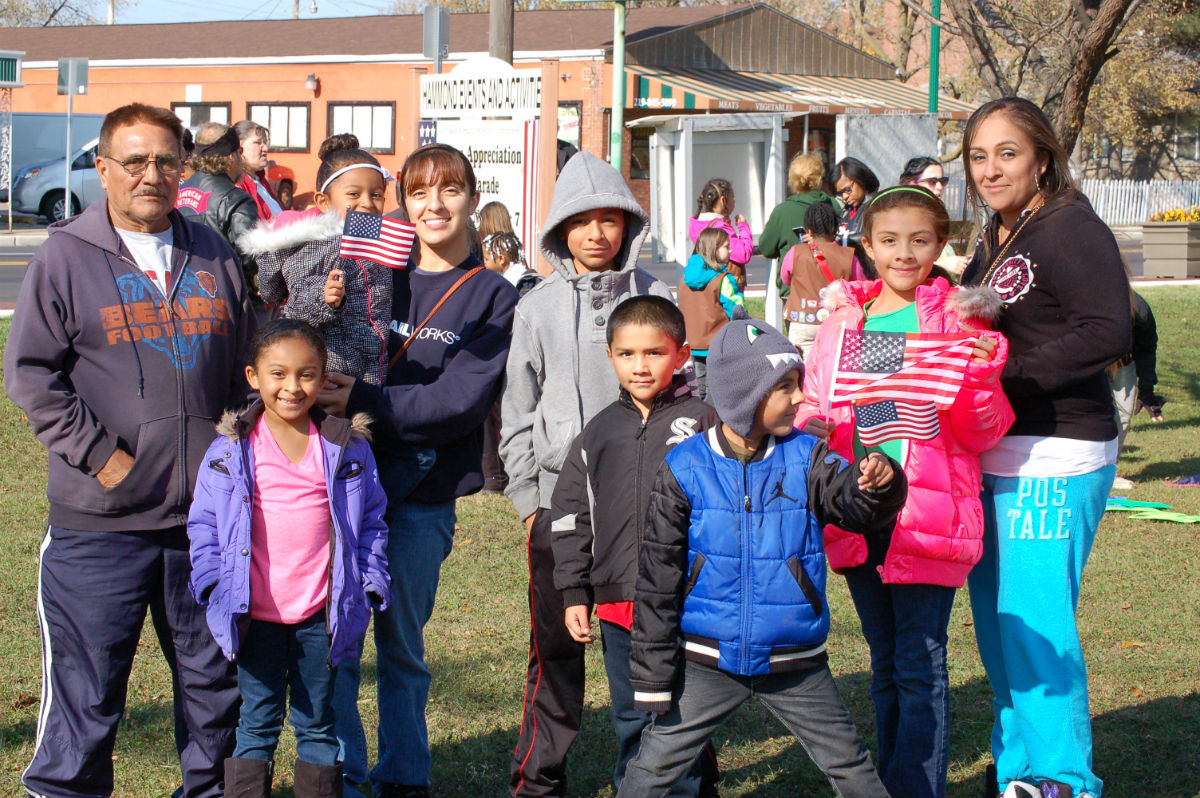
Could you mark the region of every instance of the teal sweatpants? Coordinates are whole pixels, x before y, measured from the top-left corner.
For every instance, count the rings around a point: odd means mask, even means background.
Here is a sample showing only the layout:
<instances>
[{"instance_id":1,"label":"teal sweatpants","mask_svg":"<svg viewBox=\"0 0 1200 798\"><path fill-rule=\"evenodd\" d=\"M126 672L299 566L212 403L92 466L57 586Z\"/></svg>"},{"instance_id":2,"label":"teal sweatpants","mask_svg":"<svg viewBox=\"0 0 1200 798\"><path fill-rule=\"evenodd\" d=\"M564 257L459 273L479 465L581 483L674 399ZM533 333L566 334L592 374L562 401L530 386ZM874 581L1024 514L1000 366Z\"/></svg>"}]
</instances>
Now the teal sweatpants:
<instances>
[{"instance_id":1,"label":"teal sweatpants","mask_svg":"<svg viewBox=\"0 0 1200 798\"><path fill-rule=\"evenodd\" d=\"M1074 477L1042 478L984 476L981 496L985 518L984 553L968 581L978 647L994 693L994 722L991 745L1001 791L1013 780L1032 782L1054 780L1070 786L1076 796L1086 793L1099 798L1103 784L1092 770L1092 742L1085 662L1075 620L1082 576L1115 474L1114 465Z\"/></svg>"}]
</instances>

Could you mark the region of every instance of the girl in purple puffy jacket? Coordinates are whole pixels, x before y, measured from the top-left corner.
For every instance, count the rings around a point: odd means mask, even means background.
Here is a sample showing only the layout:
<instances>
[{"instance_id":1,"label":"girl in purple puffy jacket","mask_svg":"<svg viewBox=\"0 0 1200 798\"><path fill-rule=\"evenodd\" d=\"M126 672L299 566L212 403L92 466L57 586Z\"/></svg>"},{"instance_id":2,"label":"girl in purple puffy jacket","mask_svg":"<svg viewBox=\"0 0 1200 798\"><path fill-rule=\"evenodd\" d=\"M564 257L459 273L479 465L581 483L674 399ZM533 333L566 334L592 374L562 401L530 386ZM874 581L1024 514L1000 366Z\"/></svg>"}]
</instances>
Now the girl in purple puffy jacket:
<instances>
[{"instance_id":1,"label":"girl in purple puffy jacket","mask_svg":"<svg viewBox=\"0 0 1200 798\"><path fill-rule=\"evenodd\" d=\"M273 760L290 688L290 719L295 731L298 758L294 779L296 795L324 798L343 794L332 703L334 665L357 654L373 608L384 609L391 594L386 558L387 528L383 518L386 501L366 434L365 417L349 420L327 415L313 404L325 378L326 347L319 333L304 321L281 319L258 330L245 376L261 398L240 414L227 413L218 427L219 434L202 460L188 522L193 594L206 611L209 628L226 657L236 662L242 703L234 755L225 761L225 795L269 795Z\"/></svg>"}]
</instances>

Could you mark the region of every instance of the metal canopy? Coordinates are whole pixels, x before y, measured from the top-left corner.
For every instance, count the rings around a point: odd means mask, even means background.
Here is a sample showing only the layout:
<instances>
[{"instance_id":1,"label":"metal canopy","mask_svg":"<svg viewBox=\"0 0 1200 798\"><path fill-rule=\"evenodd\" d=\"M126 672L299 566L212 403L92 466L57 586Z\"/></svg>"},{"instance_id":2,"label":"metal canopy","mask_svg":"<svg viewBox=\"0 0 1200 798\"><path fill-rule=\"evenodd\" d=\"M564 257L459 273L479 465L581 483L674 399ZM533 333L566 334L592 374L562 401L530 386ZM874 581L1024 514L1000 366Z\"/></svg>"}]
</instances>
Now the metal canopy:
<instances>
[{"instance_id":1,"label":"metal canopy","mask_svg":"<svg viewBox=\"0 0 1200 798\"><path fill-rule=\"evenodd\" d=\"M794 114L869 114L924 113L928 104L926 89L908 86L898 81L868 78L828 77L785 73L741 72L727 70L667 69L630 65L626 67L630 82L626 103L628 108L670 111L743 111ZM943 95L939 101L939 118L965 120L975 109L974 105Z\"/></svg>"}]
</instances>

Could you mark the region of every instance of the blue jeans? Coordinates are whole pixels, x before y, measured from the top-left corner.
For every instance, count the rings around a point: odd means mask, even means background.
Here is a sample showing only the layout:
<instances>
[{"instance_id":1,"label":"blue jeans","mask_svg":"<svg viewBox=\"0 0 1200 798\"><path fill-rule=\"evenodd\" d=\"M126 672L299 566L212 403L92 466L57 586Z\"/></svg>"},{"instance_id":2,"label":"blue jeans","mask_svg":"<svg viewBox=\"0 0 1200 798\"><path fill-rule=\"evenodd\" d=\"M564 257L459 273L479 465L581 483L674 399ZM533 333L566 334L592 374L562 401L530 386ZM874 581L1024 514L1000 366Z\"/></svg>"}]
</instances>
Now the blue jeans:
<instances>
[{"instance_id":1,"label":"blue jeans","mask_svg":"<svg viewBox=\"0 0 1200 798\"><path fill-rule=\"evenodd\" d=\"M876 568L868 565L849 570L845 575L871 654L872 676L871 693L876 713L878 748L878 769L883 783L892 795L910 798L939 798L946 793L949 740L949 681L946 655L948 626L956 588L922 584L884 584Z\"/></svg>"},{"instance_id":2,"label":"blue jeans","mask_svg":"<svg viewBox=\"0 0 1200 798\"><path fill-rule=\"evenodd\" d=\"M688 661L674 690L671 710L657 717L642 734L640 750L627 767L617 798L663 798L693 763L706 742L740 705L755 695L798 738L814 762L829 779L837 796L844 798L889 798L845 706L827 665L811 670L750 677L733 675L709 666Z\"/></svg>"},{"instance_id":3,"label":"blue jeans","mask_svg":"<svg viewBox=\"0 0 1200 798\"><path fill-rule=\"evenodd\" d=\"M326 625L326 613L322 610L298 624L284 624L252 620L238 650L238 682L242 705L236 736L235 757L271 761L282 729L284 711L290 691L290 722L295 732L298 758L314 765L331 766L336 764L338 753L331 699L333 674L329 666L330 640Z\"/></svg>"},{"instance_id":4,"label":"blue jeans","mask_svg":"<svg viewBox=\"0 0 1200 798\"><path fill-rule=\"evenodd\" d=\"M609 685L611 705L610 717L617 740L618 756L613 775L614 788L619 790L628 764L638 752L643 730L651 724L655 714L636 709L630 671L631 647L631 632L616 624L600 621L602 636L605 669ZM669 795L679 798L693 798L698 795L701 779L701 768L698 761L684 774Z\"/></svg>"},{"instance_id":5,"label":"blue jeans","mask_svg":"<svg viewBox=\"0 0 1200 798\"><path fill-rule=\"evenodd\" d=\"M1001 790L1014 780L1029 781L1053 780L1068 785L1076 796L1084 792L1099 798L1103 784L1092 767L1092 740L1085 661L1075 619L1082 576L1115 474L1115 465L1088 474L1063 478L983 477L984 553L968 578L977 644L993 690L995 719L991 744Z\"/></svg>"},{"instance_id":6,"label":"blue jeans","mask_svg":"<svg viewBox=\"0 0 1200 798\"><path fill-rule=\"evenodd\" d=\"M379 758L369 777L374 784L428 785L431 761L425 715L431 676L424 660L423 629L433 611L441 564L451 551L456 518L454 501L429 505L408 501L389 506L386 518L390 530L387 551L391 581L391 604L388 610L374 615L379 716ZM334 704L346 782L361 783L366 780L366 740L357 706L358 689L361 676L360 664L357 658L339 664L335 681Z\"/></svg>"}]
</instances>

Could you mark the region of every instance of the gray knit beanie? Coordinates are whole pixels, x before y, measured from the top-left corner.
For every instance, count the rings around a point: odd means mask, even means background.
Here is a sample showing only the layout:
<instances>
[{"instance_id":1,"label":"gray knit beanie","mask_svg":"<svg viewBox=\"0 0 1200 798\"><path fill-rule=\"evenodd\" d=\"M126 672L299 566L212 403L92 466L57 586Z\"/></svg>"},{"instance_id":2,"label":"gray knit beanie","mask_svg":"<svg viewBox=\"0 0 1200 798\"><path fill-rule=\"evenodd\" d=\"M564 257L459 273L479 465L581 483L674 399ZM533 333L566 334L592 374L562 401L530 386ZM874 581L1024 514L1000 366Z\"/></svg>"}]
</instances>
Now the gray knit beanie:
<instances>
[{"instance_id":1,"label":"gray knit beanie","mask_svg":"<svg viewBox=\"0 0 1200 798\"><path fill-rule=\"evenodd\" d=\"M722 421L741 436L749 436L753 428L757 408L776 384L791 371L796 370L803 376L803 361L795 346L784 336L766 323L756 320L737 320L726 324L711 341L707 359L707 378L709 397Z\"/></svg>"}]
</instances>

